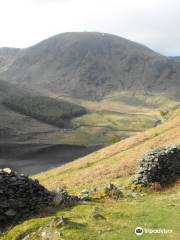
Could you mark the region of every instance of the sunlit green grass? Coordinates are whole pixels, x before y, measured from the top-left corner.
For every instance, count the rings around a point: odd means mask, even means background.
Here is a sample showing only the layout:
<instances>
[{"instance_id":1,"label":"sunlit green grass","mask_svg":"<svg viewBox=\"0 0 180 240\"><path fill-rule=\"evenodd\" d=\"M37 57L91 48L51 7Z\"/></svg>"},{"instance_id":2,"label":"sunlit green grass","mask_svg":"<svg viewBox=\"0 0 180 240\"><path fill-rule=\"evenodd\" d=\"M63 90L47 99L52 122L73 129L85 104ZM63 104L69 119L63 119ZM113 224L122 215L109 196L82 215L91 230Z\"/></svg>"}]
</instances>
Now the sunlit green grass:
<instances>
[{"instance_id":1,"label":"sunlit green grass","mask_svg":"<svg viewBox=\"0 0 180 240\"><path fill-rule=\"evenodd\" d=\"M168 108L172 107L178 104L178 102L174 97L169 94L157 93L143 92L139 91L135 92L129 92L123 91L125 92L119 92L112 95L107 98L110 99L112 101L122 102L128 105L130 105L138 107L157 108L163 107L164 106Z\"/></svg>"},{"instance_id":2,"label":"sunlit green grass","mask_svg":"<svg viewBox=\"0 0 180 240\"><path fill-rule=\"evenodd\" d=\"M130 131L141 131L148 128L153 127L156 119L155 116L149 116L141 114L120 114L114 113L102 112L98 113L99 112L95 113L87 114L79 118L77 118L72 122L75 124L79 125L103 127L107 127L113 130Z\"/></svg>"},{"instance_id":3,"label":"sunlit green grass","mask_svg":"<svg viewBox=\"0 0 180 240\"><path fill-rule=\"evenodd\" d=\"M72 142L76 140L79 144L93 145L91 144L110 144L121 140L134 134L138 132L144 131L145 129L152 128L157 120L157 116L154 115L150 116L143 114L123 114L103 112L97 112L93 113L90 113L78 118L76 118L71 122L76 129L71 132L67 132L63 134L62 141L67 143L71 140Z\"/></svg>"},{"instance_id":4,"label":"sunlit green grass","mask_svg":"<svg viewBox=\"0 0 180 240\"><path fill-rule=\"evenodd\" d=\"M178 240L180 236L179 222L180 216L180 187L177 187L170 191L151 193L144 193L144 196L140 196L136 200L129 197L117 201L108 199L103 199L82 205L78 205L72 208L57 211L55 216L63 216L68 219L68 223L63 227L55 228L63 234L63 239L68 240L119 240L130 239L134 240L138 239L153 240L169 239L174 240ZM45 226L52 218L52 216L45 218L39 218L27 221L17 226L8 232L5 236L0 239L4 240L20 240L22 236L37 229L41 226ZM158 234L145 234L138 238L134 233L134 229L138 226L146 228L158 228L172 229L173 233L168 235ZM101 213L105 218L105 220L97 220L92 217L92 212L95 207L99 208Z\"/></svg>"}]
</instances>

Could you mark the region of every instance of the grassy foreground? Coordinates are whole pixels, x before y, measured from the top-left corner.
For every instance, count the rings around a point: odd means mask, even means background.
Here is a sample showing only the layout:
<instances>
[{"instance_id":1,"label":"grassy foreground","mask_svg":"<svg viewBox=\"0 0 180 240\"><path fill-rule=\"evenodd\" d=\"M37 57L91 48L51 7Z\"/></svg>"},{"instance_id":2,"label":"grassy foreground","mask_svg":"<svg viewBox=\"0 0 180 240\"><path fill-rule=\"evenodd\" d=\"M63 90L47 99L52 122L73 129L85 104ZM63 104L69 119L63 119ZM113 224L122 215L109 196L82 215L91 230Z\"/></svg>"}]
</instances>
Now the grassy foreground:
<instances>
[{"instance_id":1,"label":"grassy foreground","mask_svg":"<svg viewBox=\"0 0 180 240\"><path fill-rule=\"evenodd\" d=\"M110 182L119 185L126 186L125 190L125 196L119 200L114 200L107 198L95 198L89 203L80 205L64 210L58 209L55 213L43 216L29 220L13 228L3 236L0 239L5 240L20 240L29 233L50 222L53 216L63 216L69 219L68 224L62 227L56 228L62 235L61 239L68 240L131 240L141 239L150 240L158 240L165 239L176 240L180 239L180 231L179 227L180 213L180 186L178 183L174 186L168 189L157 192L144 192L135 197L128 195L129 188L128 187L131 176L135 173L137 166L137 159L144 153L149 150L163 145L176 143L180 143L180 110L176 110L168 121L157 127L146 131L128 139L122 141L92 154L88 156L63 166L35 176L33 177L39 179L41 183L50 189L54 189L57 187L63 187L72 193L78 193L83 189L91 189L93 186L98 188ZM141 236L135 236L134 229L138 226L145 228L160 229L158 228L172 230L171 234L144 234ZM95 219L92 214L95 207L98 208L104 219Z\"/></svg>"},{"instance_id":2,"label":"grassy foreground","mask_svg":"<svg viewBox=\"0 0 180 240\"><path fill-rule=\"evenodd\" d=\"M156 193L146 193L142 196L135 199L128 197L118 201L107 199L101 200L97 202L96 201L83 205L79 205L69 209L59 210L56 212L56 216L63 216L69 219L68 224L63 227L56 228L54 229L62 233L62 239L69 240L119 240L130 239L134 240L138 239L153 240L169 239L174 240L178 240L180 236L179 224L180 212L180 185L170 190ZM24 236L31 232L33 232L41 226L45 226L52 220L52 216L42 218L38 218L27 221L17 226L10 231L3 237L0 239L5 240L20 240ZM136 236L134 231L137 226L140 226L144 228L160 229L169 229L174 231L170 234L145 234L142 236ZM105 219L101 219L97 220L92 217L92 213L96 207Z\"/></svg>"}]
</instances>

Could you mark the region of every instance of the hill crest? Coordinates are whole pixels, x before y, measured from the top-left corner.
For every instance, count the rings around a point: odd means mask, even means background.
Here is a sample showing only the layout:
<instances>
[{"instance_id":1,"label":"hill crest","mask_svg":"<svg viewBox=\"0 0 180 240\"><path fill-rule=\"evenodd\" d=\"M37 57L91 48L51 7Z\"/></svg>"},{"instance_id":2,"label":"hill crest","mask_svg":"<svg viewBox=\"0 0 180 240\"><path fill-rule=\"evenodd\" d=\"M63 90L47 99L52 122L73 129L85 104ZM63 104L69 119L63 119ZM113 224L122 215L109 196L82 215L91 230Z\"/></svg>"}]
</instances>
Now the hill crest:
<instances>
[{"instance_id":1,"label":"hill crest","mask_svg":"<svg viewBox=\"0 0 180 240\"><path fill-rule=\"evenodd\" d=\"M63 94L70 97L89 99L101 99L110 94L116 91L131 90L135 90L167 92L171 92L178 91L179 84L180 68L179 62L159 54L142 45L136 43L117 36L103 33L84 32L80 33L66 33L54 36L39 43L34 46L18 51L15 58L10 64L9 62L0 75L3 80L14 82L43 90L47 90L52 93Z\"/></svg>"}]
</instances>

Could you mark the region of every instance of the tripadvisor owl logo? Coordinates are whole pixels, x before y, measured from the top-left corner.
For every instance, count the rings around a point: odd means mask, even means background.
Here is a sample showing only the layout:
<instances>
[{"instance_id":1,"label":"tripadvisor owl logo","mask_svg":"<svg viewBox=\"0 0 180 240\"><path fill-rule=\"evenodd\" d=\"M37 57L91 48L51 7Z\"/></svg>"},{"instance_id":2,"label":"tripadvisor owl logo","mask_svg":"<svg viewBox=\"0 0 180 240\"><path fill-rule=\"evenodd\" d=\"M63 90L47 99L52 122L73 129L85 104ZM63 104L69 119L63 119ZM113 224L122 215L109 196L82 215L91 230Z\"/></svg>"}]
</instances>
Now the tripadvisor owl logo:
<instances>
[{"instance_id":1,"label":"tripadvisor owl logo","mask_svg":"<svg viewBox=\"0 0 180 240\"><path fill-rule=\"evenodd\" d=\"M144 232L142 227L137 227L135 230L135 234L139 236L143 234L143 232Z\"/></svg>"}]
</instances>

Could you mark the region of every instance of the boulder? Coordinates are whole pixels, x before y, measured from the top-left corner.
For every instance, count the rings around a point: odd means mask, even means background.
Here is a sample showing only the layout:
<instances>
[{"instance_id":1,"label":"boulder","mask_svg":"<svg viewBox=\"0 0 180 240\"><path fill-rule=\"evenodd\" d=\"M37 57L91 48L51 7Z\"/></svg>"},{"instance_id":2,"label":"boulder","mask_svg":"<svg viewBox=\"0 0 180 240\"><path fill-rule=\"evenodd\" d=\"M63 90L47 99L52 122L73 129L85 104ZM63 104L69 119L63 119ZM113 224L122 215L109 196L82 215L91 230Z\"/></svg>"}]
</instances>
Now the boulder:
<instances>
[{"instance_id":1,"label":"boulder","mask_svg":"<svg viewBox=\"0 0 180 240\"><path fill-rule=\"evenodd\" d=\"M113 184L111 183L107 185L104 189L105 196L115 199L118 199L123 198L124 195L120 188L119 188Z\"/></svg>"},{"instance_id":2,"label":"boulder","mask_svg":"<svg viewBox=\"0 0 180 240\"><path fill-rule=\"evenodd\" d=\"M69 194L64 189L58 188L57 188L55 192L53 192L54 197L53 198L52 204L56 206L67 207L73 206L74 205L81 200L78 196L73 196Z\"/></svg>"},{"instance_id":3,"label":"boulder","mask_svg":"<svg viewBox=\"0 0 180 240\"><path fill-rule=\"evenodd\" d=\"M61 240L62 233L61 233L58 231L52 229L47 226L46 227L42 227L40 228L36 231L29 234L25 236L22 240Z\"/></svg>"}]
</instances>

